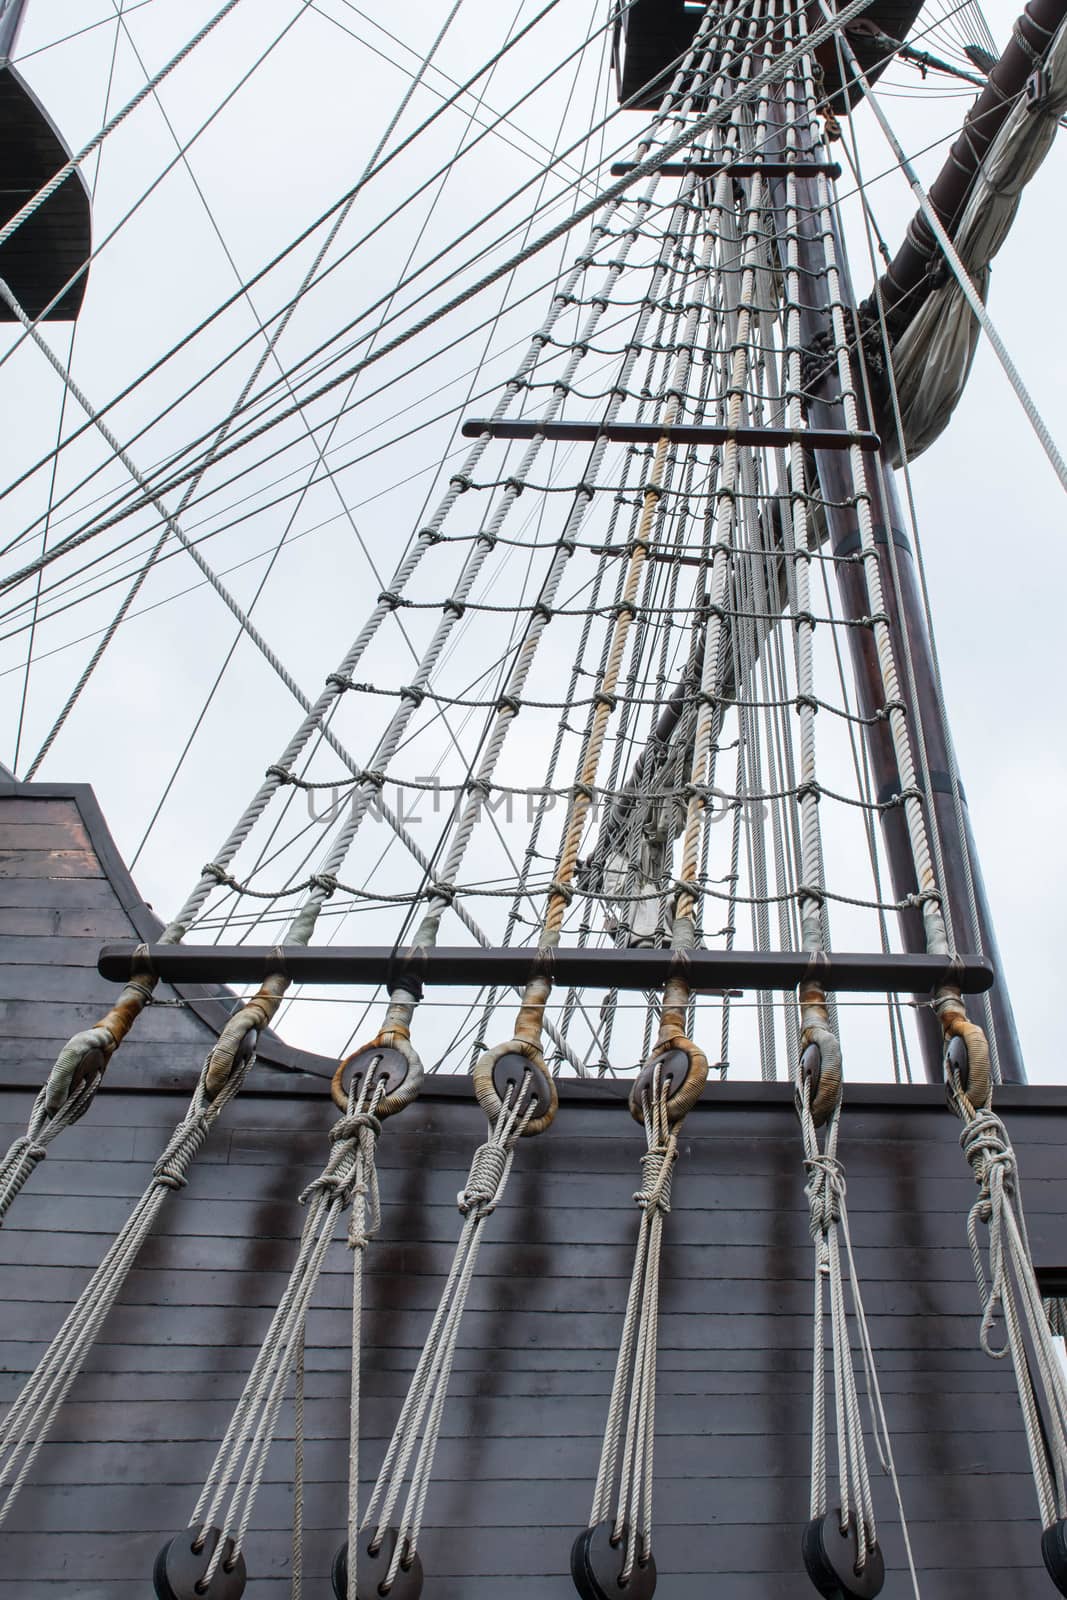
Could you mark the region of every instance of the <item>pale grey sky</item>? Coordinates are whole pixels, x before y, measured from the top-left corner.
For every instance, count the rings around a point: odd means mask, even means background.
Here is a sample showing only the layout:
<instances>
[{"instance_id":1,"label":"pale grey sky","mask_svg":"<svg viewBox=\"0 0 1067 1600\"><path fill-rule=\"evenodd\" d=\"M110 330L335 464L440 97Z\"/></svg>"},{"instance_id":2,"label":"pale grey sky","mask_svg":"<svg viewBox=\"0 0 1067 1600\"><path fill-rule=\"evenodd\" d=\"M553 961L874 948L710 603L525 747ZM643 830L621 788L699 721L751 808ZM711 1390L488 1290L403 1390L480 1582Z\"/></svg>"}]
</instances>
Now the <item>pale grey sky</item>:
<instances>
[{"instance_id":1,"label":"pale grey sky","mask_svg":"<svg viewBox=\"0 0 1067 1600\"><path fill-rule=\"evenodd\" d=\"M407 82L401 67L422 55L445 14L441 0L398 8L336 0L247 0L105 144L96 178L95 237L98 245L175 154L161 106L184 142L278 35L267 59L190 150L189 163L215 222L179 164L95 262L73 349L73 373L95 403L104 403L218 303L310 221L361 172ZM1067 890L1062 821L1067 739L1059 704L1067 634L1061 614L1067 567L1062 493L991 353L981 345L967 394L944 438L914 466L914 482L950 715L1031 1078L1059 1082L1057 952L1063 940ZM481 345L474 337L346 417L337 436L351 465L338 480L366 550L328 487L314 491L254 613L300 684L313 693L378 592L365 552L386 572L411 530L449 435L443 413L460 405ZM155 572L39 776L93 782L123 852L130 859L234 633L232 622L183 555ZM363 245L294 318L281 351L292 362L390 287L411 250L416 264L537 171L546 147L578 138L606 93L596 50L538 95L421 203ZM292 701L243 645L135 875L163 914L174 910L294 721ZM989 308L1057 439L1067 440L1067 361L1059 263L1064 241L1061 144L1035 179L995 268ZM138 90L145 76L108 0L31 0L19 50L23 71L75 149L102 124L107 94L112 111ZM41 624L18 766L23 773L123 591L108 589ZM204 548L243 604L250 600L287 515L266 485L310 455L281 456L190 515L190 526L245 493L250 515ZM52 446L61 388L40 352L24 342L4 365L6 478ZM606 16L606 0L559 7L488 86L486 105L499 111ZM177 357L117 410L115 429L127 439L254 326L247 305L238 304L218 331ZM468 120L458 109L359 199L338 244L343 249L450 155ZM254 344L132 448L146 467L210 426L233 402L261 346ZM909 151L943 139L957 127L970 100L896 69L883 101ZM454 80L466 76L534 5L467 0L437 62ZM128 32L152 72L217 8L206 0L154 0L128 9ZM870 189L882 231L894 248L914 207L905 182L891 173ZM540 292L500 320L485 372L506 376L509 346L531 330L545 297ZM253 293L264 315L293 290L312 259L316 238ZM5 541L43 508L48 480L43 473L4 503ZM56 485L62 494L108 453L88 435L65 454ZM880 173L893 162L868 111L857 118L866 173ZM5 676L2 759L13 760L22 674ZM371 454L402 405L423 425L412 442ZM446 79L431 73L399 131L427 115ZM558 247L520 274L517 289L531 294L559 263ZM986 10L998 46L1007 39L1017 4L999 0ZM857 287L871 282L854 213L846 204ZM114 464L66 510L129 482ZM26 634L4 639L0 668L20 668ZM642 125L631 115L609 127L607 154ZM66 360L71 331L53 324L48 342ZM312 1018L306 1040L337 1048L336 1038ZM916 162L929 179L943 158L944 142ZM855 1076L882 1077L885 1063L863 1061ZM106 23L63 45L54 41L101 18ZM519 222L525 200L503 210L496 222ZM367 391L400 369L381 365ZM473 310L445 326L473 328ZM434 356L433 336L412 348Z\"/></svg>"}]
</instances>

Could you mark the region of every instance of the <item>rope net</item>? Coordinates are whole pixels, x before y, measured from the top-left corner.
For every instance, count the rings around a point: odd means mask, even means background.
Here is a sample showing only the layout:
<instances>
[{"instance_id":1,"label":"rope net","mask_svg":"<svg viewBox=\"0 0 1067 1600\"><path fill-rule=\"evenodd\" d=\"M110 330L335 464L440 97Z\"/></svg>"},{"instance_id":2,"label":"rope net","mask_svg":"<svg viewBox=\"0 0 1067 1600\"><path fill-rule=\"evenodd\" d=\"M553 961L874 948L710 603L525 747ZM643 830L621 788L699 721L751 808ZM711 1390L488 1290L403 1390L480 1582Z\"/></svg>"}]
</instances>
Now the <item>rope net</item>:
<instances>
[{"instance_id":1,"label":"rope net","mask_svg":"<svg viewBox=\"0 0 1067 1600\"><path fill-rule=\"evenodd\" d=\"M383 394L399 420L424 379L408 352L351 380L376 423L354 451L335 430L350 423L335 387L303 414L314 447L310 475L290 463L295 418L267 436L258 466L224 452L335 376L343 354L368 350L365 333L275 367L290 335L276 320L230 415L144 472L125 443L126 484L62 518L42 557L13 540L10 596L32 591L46 611L98 570L81 559L101 538L188 549L238 627L228 652L270 680L240 725L219 734L209 696L193 734L214 740L221 793L243 776L253 789L227 836L212 840L201 815L170 853L189 863L191 885L165 936L196 942L535 945L546 926L567 946L678 946L680 916L687 942L716 949L899 949L901 916L925 919L927 948L973 948L972 929L938 930L937 841L928 838L922 727L884 631L887 606L864 508L882 469L861 447L863 400L853 393L849 358L858 337L834 237L833 176L762 178L763 162L826 164L831 156L799 9L759 3L708 10L649 127L623 154L632 164L677 158L593 212L589 234L564 236L559 274L547 277L544 253L516 268L488 325L484 294L463 306L451 400L452 444L419 479L417 515L379 537L359 583L317 600L335 641L318 689L286 664L292 622L274 607L252 611L206 545L246 503L269 521L344 501L353 478L376 482L389 451ZM626 1073L646 1056L655 1023L640 995L560 990L545 1011L550 1065L562 1073ZM702 997L691 1005L688 1031L714 1041L712 1070L771 1078L791 1072L799 1036L793 1000L764 993ZM275 994L261 1017L301 1044L339 1055L359 1040L382 997L301 987ZM489 1041L500 996L473 988L432 992L420 1005L419 1048L429 1070L466 1070ZM916 1049L912 1004L851 1000L843 1027L853 1058L907 1079ZM840 495L826 495L803 437L813 385L822 383L845 418ZM882 823L891 811L904 812L915 883L900 893L887 869ZM806 347L801 314L833 276L839 300L817 357ZM895 792L882 793L872 773L869 744L889 730L903 779ZM119 444L115 425L71 379L66 403ZM875 649L882 689L873 706L853 686L854 663ZM604 172L588 141L566 159L588 186ZM743 430L736 439L692 442L670 432L680 426ZM177 770L165 793L170 818L189 781ZM830 514L851 519L853 540L831 537ZM100 575L135 572L128 553Z\"/></svg>"}]
</instances>

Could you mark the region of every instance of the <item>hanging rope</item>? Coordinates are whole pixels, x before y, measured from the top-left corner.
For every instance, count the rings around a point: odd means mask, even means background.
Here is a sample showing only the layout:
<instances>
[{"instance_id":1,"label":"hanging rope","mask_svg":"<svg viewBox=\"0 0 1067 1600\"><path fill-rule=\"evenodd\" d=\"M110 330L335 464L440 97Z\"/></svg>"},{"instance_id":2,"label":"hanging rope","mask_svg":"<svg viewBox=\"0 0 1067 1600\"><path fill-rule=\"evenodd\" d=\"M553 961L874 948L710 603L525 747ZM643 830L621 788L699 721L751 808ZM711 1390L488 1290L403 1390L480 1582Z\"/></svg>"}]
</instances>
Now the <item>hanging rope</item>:
<instances>
[{"instance_id":1,"label":"hanging rope","mask_svg":"<svg viewBox=\"0 0 1067 1600\"><path fill-rule=\"evenodd\" d=\"M227 1577L226 1597L243 1594L245 1579L243 1548L291 1373L298 1373L297 1410L302 1413L303 1340L309 1308L338 1218L352 1207L349 1242L353 1251L355 1340L352 1359L358 1408L359 1320L362 1260L366 1244L380 1224L375 1152L382 1118L414 1100L423 1077L416 1057L400 1071L392 1060L362 1052L341 1066L352 1073L344 1112L330 1131L330 1154L324 1170L300 1196L307 1209L296 1258L285 1289L184 1533L171 1540L158 1555L153 1579L158 1600L192 1600L210 1593L218 1573ZM294 1474L294 1539L293 1596L299 1600L302 1581L302 1417L298 1417L296 1470Z\"/></svg>"},{"instance_id":2,"label":"hanging rope","mask_svg":"<svg viewBox=\"0 0 1067 1600\"><path fill-rule=\"evenodd\" d=\"M458 1336L486 1222L503 1196L518 1140L550 1124L556 1108L555 1084L547 1073L522 1059L502 1064L495 1083L475 1077L476 1095L485 1110L488 1097L497 1109L488 1112L492 1132L475 1152L467 1182L456 1198L463 1223L450 1272L362 1520L356 1528L357 1457L350 1461L349 1537L335 1559L333 1581L336 1600L355 1600L356 1595L382 1594L414 1600L422 1589L418 1544ZM399 1517L393 1520L406 1484L407 1491ZM358 1560L350 1559L353 1548L358 1549Z\"/></svg>"},{"instance_id":3,"label":"hanging rope","mask_svg":"<svg viewBox=\"0 0 1067 1600\"><path fill-rule=\"evenodd\" d=\"M5 1521L64 1402L87 1359L107 1315L119 1299L128 1276L169 1194L186 1185L189 1167L206 1140L212 1126L240 1088L253 1063L254 1039L242 1057L234 1062L229 1077L214 1096L208 1089L208 1063L203 1070L185 1115L155 1164L152 1180L0 1425L0 1526ZM78 1089L59 1117L85 1097L86 1106L95 1091L95 1080Z\"/></svg>"},{"instance_id":4,"label":"hanging rope","mask_svg":"<svg viewBox=\"0 0 1067 1600\"><path fill-rule=\"evenodd\" d=\"M1047 1571L1061 1594L1067 1595L1067 1383L1053 1340L1053 1332L1034 1270L1020 1190L1017 1157L1003 1122L993 1110L988 1047L982 1030L953 1008L941 1007L946 1039L945 1066L949 1104L963 1123L959 1141L978 1185L978 1195L968 1215L967 1232L981 1308L979 1347L994 1360L1011 1356L1042 1528L1042 1552Z\"/></svg>"},{"instance_id":5,"label":"hanging rope","mask_svg":"<svg viewBox=\"0 0 1067 1600\"><path fill-rule=\"evenodd\" d=\"M670 1212L673 1169L677 1156L679 1127L707 1080L707 1061L701 1054L693 1071L687 1059L656 1057L636 1079L630 1097L631 1112L644 1126L647 1150L642 1160L642 1182L633 1199L641 1209L637 1244L589 1524L575 1542L571 1557L572 1576L582 1600L614 1600L619 1587L626 1588L630 1600L651 1596L657 1583L652 1544L657 1341L661 1244L665 1218Z\"/></svg>"},{"instance_id":6,"label":"hanging rope","mask_svg":"<svg viewBox=\"0 0 1067 1600\"><path fill-rule=\"evenodd\" d=\"M813 1388L810 1521L801 1544L805 1566L819 1593L840 1600L872 1600L883 1588L885 1569L878 1537L850 1336L847 1298L851 1298L873 1437L881 1466L892 1480L915 1600L920 1600L919 1586L852 1247L847 1214L845 1172L837 1154L841 1107L840 1052L828 1029L818 1021L807 1020L805 1032L809 1039L817 1031L821 1043L808 1042L797 1068L795 1101L801 1126L814 1259ZM837 1490L836 1504L831 1502L828 1484L826 1366L826 1312L829 1316Z\"/></svg>"}]
</instances>

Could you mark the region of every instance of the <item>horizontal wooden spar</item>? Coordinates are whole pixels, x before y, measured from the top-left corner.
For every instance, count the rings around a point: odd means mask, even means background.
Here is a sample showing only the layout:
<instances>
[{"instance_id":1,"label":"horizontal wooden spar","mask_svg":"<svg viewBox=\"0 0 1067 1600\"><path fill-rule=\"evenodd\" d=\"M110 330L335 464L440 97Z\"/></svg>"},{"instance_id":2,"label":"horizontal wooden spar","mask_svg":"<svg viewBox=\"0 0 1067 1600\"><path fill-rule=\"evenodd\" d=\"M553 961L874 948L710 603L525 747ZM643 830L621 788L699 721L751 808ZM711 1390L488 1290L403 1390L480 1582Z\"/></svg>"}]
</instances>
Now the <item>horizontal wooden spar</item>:
<instances>
[{"instance_id":1,"label":"horizontal wooden spar","mask_svg":"<svg viewBox=\"0 0 1067 1600\"><path fill-rule=\"evenodd\" d=\"M673 444L718 445L731 442L748 446L785 448L796 442L808 448L822 450L844 450L856 445L863 451L876 452L880 447L880 437L873 432L779 427L727 427L704 424L618 423L605 424L595 421L540 421L536 419L474 419L464 421L461 432L465 438L475 438L486 434L506 440L527 440L539 435L548 441L591 442L604 438L610 442L654 444L665 438Z\"/></svg>"},{"instance_id":2,"label":"horizontal wooden spar","mask_svg":"<svg viewBox=\"0 0 1067 1600\"><path fill-rule=\"evenodd\" d=\"M840 178L842 170L839 164L831 162L801 162L719 162L665 163L655 171L657 176L680 177L695 175L701 177L716 177L725 172L732 177L748 177L760 174L766 177L809 176L821 173L833 178ZM630 162L617 162L612 165L610 172L612 176L623 176L634 170L638 163Z\"/></svg>"},{"instance_id":3,"label":"horizontal wooden spar","mask_svg":"<svg viewBox=\"0 0 1067 1600\"><path fill-rule=\"evenodd\" d=\"M828 991L886 993L931 993L945 983L971 994L990 989L995 981L990 961L977 955L958 956L955 962L926 954L835 953L815 961L807 952L692 950L682 962L670 949L558 948L545 958L532 948L477 948L310 947L153 945L138 958L136 943L107 943L100 952L97 968L103 977L122 983L134 973L150 971L169 982L256 983L269 973L284 972L295 982L329 985L443 986L482 985L521 986L539 972L548 972L558 984L601 989L648 990L659 988L673 975L684 975L692 990L793 990L806 978L817 978Z\"/></svg>"}]
</instances>

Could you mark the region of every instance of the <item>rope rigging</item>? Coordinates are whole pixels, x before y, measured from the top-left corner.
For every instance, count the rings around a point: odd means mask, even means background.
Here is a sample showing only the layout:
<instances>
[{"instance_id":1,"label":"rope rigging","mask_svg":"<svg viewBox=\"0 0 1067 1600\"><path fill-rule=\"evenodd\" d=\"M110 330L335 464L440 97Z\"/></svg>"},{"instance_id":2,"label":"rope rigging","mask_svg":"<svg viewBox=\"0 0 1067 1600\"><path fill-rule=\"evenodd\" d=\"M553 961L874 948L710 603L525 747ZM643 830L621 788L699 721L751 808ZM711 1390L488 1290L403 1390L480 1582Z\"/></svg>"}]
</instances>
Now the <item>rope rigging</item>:
<instances>
[{"instance_id":1,"label":"rope rigging","mask_svg":"<svg viewBox=\"0 0 1067 1600\"><path fill-rule=\"evenodd\" d=\"M302 1411L302 1359L307 1316L329 1245L342 1215L349 1210L348 1245L352 1253L352 1451L358 1451L362 1277L366 1246L381 1224L375 1154L383 1120L414 1101L424 1076L420 1063L398 1027L389 1046L340 1063L333 1091L342 1111L330 1132L330 1154L323 1171L299 1197L307 1209L297 1253L283 1294L184 1533L175 1536L159 1553L153 1574L157 1600L192 1600L203 1594L239 1597L245 1586L244 1545L291 1373L297 1373L297 1415ZM302 1434L298 1426L294 1518L293 1595L300 1595L302 1498Z\"/></svg>"},{"instance_id":2,"label":"rope rigging","mask_svg":"<svg viewBox=\"0 0 1067 1600\"><path fill-rule=\"evenodd\" d=\"M633 1197L642 1212L593 1501L587 1529L578 1535L571 1553L571 1573L581 1600L610 1600L617 1588L624 1588L631 1597L652 1595L657 1581L652 1545L657 1337L661 1248L664 1222L671 1209L673 1172L678 1152L678 1135L685 1116L699 1097L707 1078L707 1059L698 1051L686 1052L672 1043L664 1054L653 1057L633 1084L630 1096L631 1113L644 1127L647 1148L641 1162L641 1186ZM660 1032L671 1042L677 1019L665 1018Z\"/></svg>"},{"instance_id":3,"label":"rope rigging","mask_svg":"<svg viewBox=\"0 0 1067 1600\"><path fill-rule=\"evenodd\" d=\"M56 1421L61 1408L90 1355L107 1316L119 1300L128 1277L169 1196L186 1185L189 1167L218 1119L240 1089L254 1061L255 1038L250 1034L240 1055L233 1060L227 1077L212 1094L208 1090L208 1062L201 1072L188 1109L155 1164L152 1179L0 1425L0 1522L6 1519ZM84 1109L95 1092L96 1081L90 1078L69 1098L44 1131L30 1136L45 1140ZM11 1177L9 1156L4 1200L9 1205L17 1189Z\"/></svg>"},{"instance_id":4,"label":"rope rigging","mask_svg":"<svg viewBox=\"0 0 1067 1600\"><path fill-rule=\"evenodd\" d=\"M1004 1124L992 1108L993 1092L988 1047L982 1031L955 1009L942 1013L946 1034L945 1071L949 1106L961 1120L960 1143L979 1190L967 1218L967 1234L981 1310L979 1345L985 1354L995 1359L1011 1358L1042 1529L1041 1550L1047 1573L1060 1593L1067 1594L1067 1377L1053 1344L1052 1320L1059 1317L1057 1302L1045 1303L1036 1279L1020 1191L1017 1157ZM998 1320L1003 1326L1002 1339L996 1332Z\"/></svg>"},{"instance_id":5,"label":"rope rigging","mask_svg":"<svg viewBox=\"0 0 1067 1600\"><path fill-rule=\"evenodd\" d=\"M1014 1149L991 1101L1000 1041L968 1018L959 977L982 935L954 756L940 770L937 720L920 693L927 668L900 577L909 555L875 425L870 329L853 309L829 148L848 109L827 85L834 52L871 93L844 32L872 0L817 14L794 0L692 6L693 38L662 79L658 110L609 184L589 134L566 146L568 101L525 227L489 210L423 259L421 232L383 294L334 334L283 364L276 347L311 294L411 199L337 257L332 249L359 193L416 135L389 144L460 4L457 0L360 178L300 239L329 224L295 293L256 327L264 346L231 408L144 471L132 460L130 427L90 399L0 278L0 294L87 416L106 448L132 481L72 509L96 468L67 491L60 535L1 581L15 593L32 578L57 614L107 559L130 585L29 771L35 773L142 589L175 544L188 553L266 667L275 702L248 692L209 777L219 794L246 793L248 728L269 724L277 753L159 938L162 946L270 932L269 955L223 1028L147 1188L0 1427L0 1524L8 1516L167 1198L252 1068L258 1035L306 1000L285 959L354 925L364 946L390 954L343 1023L352 1030L331 1086L337 1113L323 1170L299 1197L305 1214L295 1257L187 1525L160 1550L153 1577L157 1600L240 1600L267 1461L293 1384L292 1600L304 1593L305 1368L309 1310L343 1216L352 1266L346 1508L330 1579L336 1599L419 1600L437 1450L488 1220L504 1200L520 1141L547 1130L558 1112L557 1074L605 1075L636 1059L628 1107L644 1133L635 1245L589 1518L570 1554L579 1600L649 1600L656 1586L653 1525L661 1263L682 1126L710 1075L701 1039L717 1038L717 1072L793 1078L813 1254L810 1499L801 1552L808 1577L827 1600L874 1600L887 1575L868 1447L891 1482L915 1600L920 1588L850 1234L841 1140L846 1030L879 1051L828 975L863 948L937 958L937 990L916 1028L896 993L880 1004L896 1078L910 1077L914 1035L931 1022L978 1193L967 1221L986 1355L1012 1359L1051 1580L1067 1596L1067 1383L1053 1343L1064 1302L1042 1300L1027 1238ZM289 449L288 420L313 456L281 545L322 473L370 562L340 471L358 465L377 495L376 449L333 463L334 434L366 369L412 342L411 364L358 401L387 407L401 449L424 427L424 364L484 334L481 411L435 448L415 518L391 522L348 645L312 699L200 546L246 516L242 500L208 511L209 496L266 466L253 444ZM474 1096L489 1123L457 1198L459 1235L370 1494L361 1507L364 1262L382 1221L376 1161L383 1121L414 1100L429 1069L470 1052ZM70 1037L0 1168L0 1223L55 1139L91 1107L110 1058L165 982L145 946L101 1022ZM501 280L521 311L536 293L523 271L557 241L564 245L536 331L517 339L503 307L428 357L418 342ZM444 1033L430 985L452 934L480 959ZM897 143L894 148L965 299L992 337L979 292ZM702 986L703 958L748 944L763 965L748 991ZM967 928L954 907L940 792L954 805L969 893ZM563 962L569 943L615 963L597 1005ZM768 956L799 953L808 970L784 1002L767 986ZM235 4L234 0L76 157L78 164ZM128 518L129 541L68 568L58 564ZM629 1004L624 964L635 950L665 953ZM418 126L421 135L513 48L509 41ZM283 505L285 477L249 488L249 518ZM483 952L512 956L516 935L530 962L501 976ZM337 597L326 594L307 615L331 639ZM888 327L879 312L895 420L904 440ZM477 94L476 140L505 124ZM492 1030L513 981L518 1006L506 1037ZM469 247L458 269L425 288L424 273ZM971 5L955 53L983 40ZM574 72L606 28L591 24ZM209 473L244 450L226 482Z\"/></svg>"}]
</instances>

